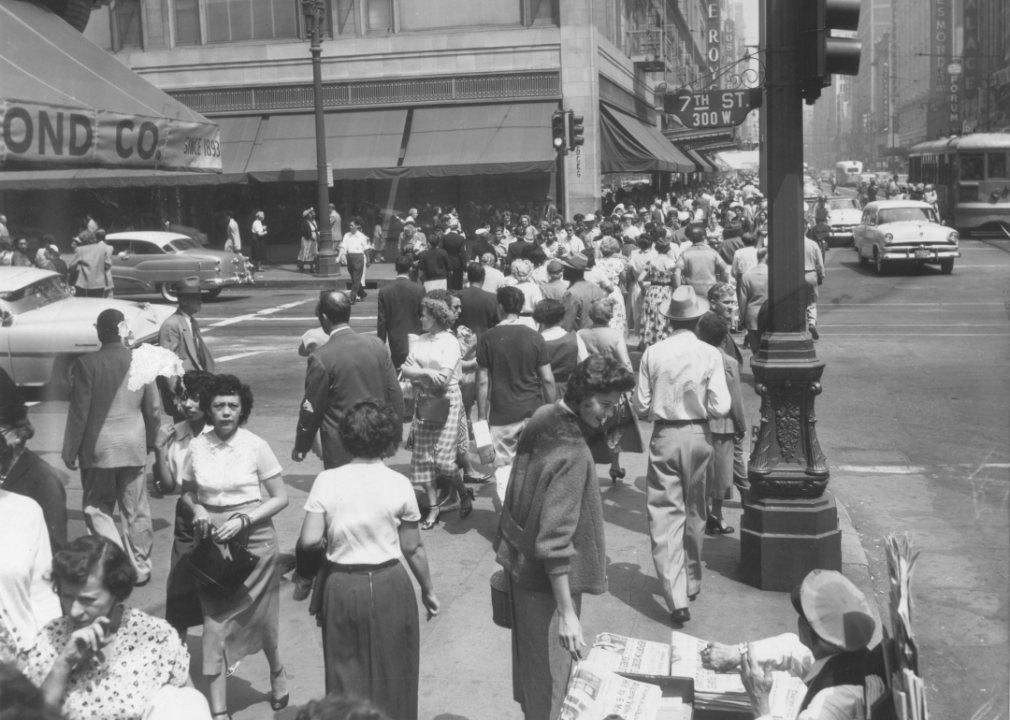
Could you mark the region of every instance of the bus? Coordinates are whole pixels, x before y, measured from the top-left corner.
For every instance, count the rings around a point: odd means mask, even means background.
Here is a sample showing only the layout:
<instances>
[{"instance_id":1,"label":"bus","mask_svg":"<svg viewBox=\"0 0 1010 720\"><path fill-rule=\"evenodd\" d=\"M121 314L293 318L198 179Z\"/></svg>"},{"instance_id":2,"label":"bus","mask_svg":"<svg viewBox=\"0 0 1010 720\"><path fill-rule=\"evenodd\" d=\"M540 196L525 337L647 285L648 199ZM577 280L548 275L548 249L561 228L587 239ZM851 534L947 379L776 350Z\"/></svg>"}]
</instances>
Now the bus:
<instances>
[{"instance_id":1,"label":"bus","mask_svg":"<svg viewBox=\"0 0 1010 720\"><path fill-rule=\"evenodd\" d=\"M933 185L937 195L937 207L940 216L947 225L955 228L966 238L974 231L983 234L994 233L1000 237L1010 237L1010 133L975 133L964 136L926 142L913 146L909 153L909 184Z\"/></svg>"},{"instance_id":2,"label":"bus","mask_svg":"<svg viewBox=\"0 0 1010 720\"><path fill-rule=\"evenodd\" d=\"M863 166L862 162L849 160L838 162L835 169L835 178L836 186L843 187L854 187L858 185L863 171Z\"/></svg>"}]
</instances>

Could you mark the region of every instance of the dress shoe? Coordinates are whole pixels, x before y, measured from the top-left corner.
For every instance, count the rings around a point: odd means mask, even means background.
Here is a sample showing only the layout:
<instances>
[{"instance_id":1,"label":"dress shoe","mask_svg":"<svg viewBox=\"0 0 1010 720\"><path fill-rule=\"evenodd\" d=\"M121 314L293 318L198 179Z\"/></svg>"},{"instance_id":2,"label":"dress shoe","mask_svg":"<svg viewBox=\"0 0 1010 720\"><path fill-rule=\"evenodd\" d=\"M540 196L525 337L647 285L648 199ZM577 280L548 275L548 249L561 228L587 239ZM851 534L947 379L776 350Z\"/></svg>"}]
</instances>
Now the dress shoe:
<instances>
[{"instance_id":1,"label":"dress shoe","mask_svg":"<svg viewBox=\"0 0 1010 720\"><path fill-rule=\"evenodd\" d=\"M293 600L300 602L308 598L313 586L313 578L306 579L300 576L295 572L292 576L292 581L295 587L292 596Z\"/></svg>"},{"instance_id":2,"label":"dress shoe","mask_svg":"<svg viewBox=\"0 0 1010 720\"><path fill-rule=\"evenodd\" d=\"M691 619L690 613L688 608L680 608L675 610L671 614L671 620L674 624L678 624L682 625Z\"/></svg>"},{"instance_id":3,"label":"dress shoe","mask_svg":"<svg viewBox=\"0 0 1010 720\"><path fill-rule=\"evenodd\" d=\"M693 593L688 595L688 599L692 602L695 601L700 594L700 588L699 590Z\"/></svg>"},{"instance_id":4,"label":"dress shoe","mask_svg":"<svg viewBox=\"0 0 1010 720\"><path fill-rule=\"evenodd\" d=\"M809 331L811 336L813 340L819 340L819 333L815 324L811 324L809 327Z\"/></svg>"}]
</instances>

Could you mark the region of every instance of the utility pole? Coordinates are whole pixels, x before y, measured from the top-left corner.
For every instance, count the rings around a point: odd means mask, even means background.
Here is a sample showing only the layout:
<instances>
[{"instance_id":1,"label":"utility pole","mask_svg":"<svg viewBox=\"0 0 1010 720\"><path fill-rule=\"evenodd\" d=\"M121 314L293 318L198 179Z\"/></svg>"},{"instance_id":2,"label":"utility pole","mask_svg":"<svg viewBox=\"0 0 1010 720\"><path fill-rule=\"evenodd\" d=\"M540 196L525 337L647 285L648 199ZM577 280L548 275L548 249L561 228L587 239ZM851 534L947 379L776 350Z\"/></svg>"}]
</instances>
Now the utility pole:
<instances>
[{"instance_id":1,"label":"utility pole","mask_svg":"<svg viewBox=\"0 0 1010 720\"><path fill-rule=\"evenodd\" d=\"M825 493L829 478L828 464L817 439L814 406L825 364L817 358L806 320L808 286L805 279L803 203L803 102L814 103L834 72L856 74L859 62L859 41L831 37L830 29L849 29L853 7L858 27L859 0L766 0L764 21L766 96L763 106L767 195L769 202L769 327L751 364L762 400L760 422L748 469L751 490L745 504L741 532L741 569L748 583L765 590L791 590L814 568L841 570L841 539L834 497Z\"/></svg>"}]
</instances>

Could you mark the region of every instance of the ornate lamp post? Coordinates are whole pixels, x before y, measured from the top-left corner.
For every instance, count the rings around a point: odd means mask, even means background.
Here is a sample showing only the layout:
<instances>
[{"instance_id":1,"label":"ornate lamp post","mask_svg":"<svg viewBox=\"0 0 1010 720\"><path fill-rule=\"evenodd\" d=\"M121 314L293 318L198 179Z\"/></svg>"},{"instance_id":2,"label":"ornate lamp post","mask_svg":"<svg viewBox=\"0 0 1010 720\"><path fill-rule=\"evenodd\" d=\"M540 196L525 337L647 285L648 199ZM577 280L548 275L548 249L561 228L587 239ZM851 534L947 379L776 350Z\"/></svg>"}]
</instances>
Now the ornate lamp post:
<instances>
[{"instance_id":1,"label":"ornate lamp post","mask_svg":"<svg viewBox=\"0 0 1010 720\"><path fill-rule=\"evenodd\" d=\"M306 33L311 43L310 48L312 59L317 161L317 188L316 217L319 236L318 240L317 275L325 277L334 277L340 274L330 229L329 216L329 173L327 164L326 139L323 108L321 66L321 44L325 20L325 0L302 0L302 9L305 20Z\"/></svg>"}]
</instances>

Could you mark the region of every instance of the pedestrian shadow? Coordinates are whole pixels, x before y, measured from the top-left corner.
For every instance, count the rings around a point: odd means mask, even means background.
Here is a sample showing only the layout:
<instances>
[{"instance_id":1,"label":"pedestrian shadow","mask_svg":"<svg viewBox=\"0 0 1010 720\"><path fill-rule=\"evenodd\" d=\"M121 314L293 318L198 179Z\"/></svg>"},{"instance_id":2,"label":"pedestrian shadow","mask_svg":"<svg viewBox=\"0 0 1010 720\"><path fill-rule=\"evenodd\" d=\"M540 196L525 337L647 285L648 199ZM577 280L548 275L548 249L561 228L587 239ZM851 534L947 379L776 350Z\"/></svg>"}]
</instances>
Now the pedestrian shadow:
<instances>
[{"instance_id":1,"label":"pedestrian shadow","mask_svg":"<svg viewBox=\"0 0 1010 720\"><path fill-rule=\"evenodd\" d=\"M601 497L605 522L636 533L648 534L648 522L645 510L646 503L645 494L646 481L644 475L634 479L629 483L601 487Z\"/></svg>"},{"instance_id":2,"label":"pedestrian shadow","mask_svg":"<svg viewBox=\"0 0 1010 720\"><path fill-rule=\"evenodd\" d=\"M288 486L296 489L307 494L311 491L312 485L318 474L293 474L284 476L284 483Z\"/></svg>"},{"instance_id":3,"label":"pedestrian shadow","mask_svg":"<svg viewBox=\"0 0 1010 720\"><path fill-rule=\"evenodd\" d=\"M625 562L610 563L608 558L607 574L610 595L625 603L628 607L662 625L669 621L669 611L655 598L662 595L662 588L658 579L641 571L641 565Z\"/></svg>"},{"instance_id":4,"label":"pedestrian shadow","mask_svg":"<svg viewBox=\"0 0 1010 720\"><path fill-rule=\"evenodd\" d=\"M257 704L268 704L270 699L269 694L270 680L266 671L262 680L263 686L268 689L265 692L254 688L251 683L238 675L233 675L227 679L227 688L226 705L231 715ZM189 634L186 639L186 643L190 656L191 677L194 687L209 699L209 684L202 670L203 661L202 652L202 637ZM287 716L293 718L296 708L292 708L292 712ZM289 674L289 682L294 676Z\"/></svg>"},{"instance_id":5,"label":"pedestrian shadow","mask_svg":"<svg viewBox=\"0 0 1010 720\"><path fill-rule=\"evenodd\" d=\"M153 517L151 518L153 532L157 532L172 527L172 523L165 519ZM68 520L73 521L78 521L87 525L85 521L85 515L82 510L70 509L68 507L67 514ZM114 514L113 519L117 526L122 527L122 520L120 514Z\"/></svg>"},{"instance_id":6,"label":"pedestrian shadow","mask_svg":"<svg viewBox=\"0 0 1010 720\"><path fill-rule=\"evenodd\" d=\"M739 528L736 535L724 535L718 536L706 535L702 556L702 563L707 570L718 574L734 582L744 582L740 566L740 541L738 536Z\"/></svg>"},{"instance_id":7,"label":"pedestrian shadow","mask_svg":"<svg viewBox=\"0 0 1010 720\"><path fill-rule=\"evenodd\" d=\"M498 513L492 509L482 509L475 506L471 514L466 518L459 518L457 509L447 511L439 516L445 530L449 535L464 535L474 530L490 544L494 541L498 525Z\"/></svg>"}]
</instances>

